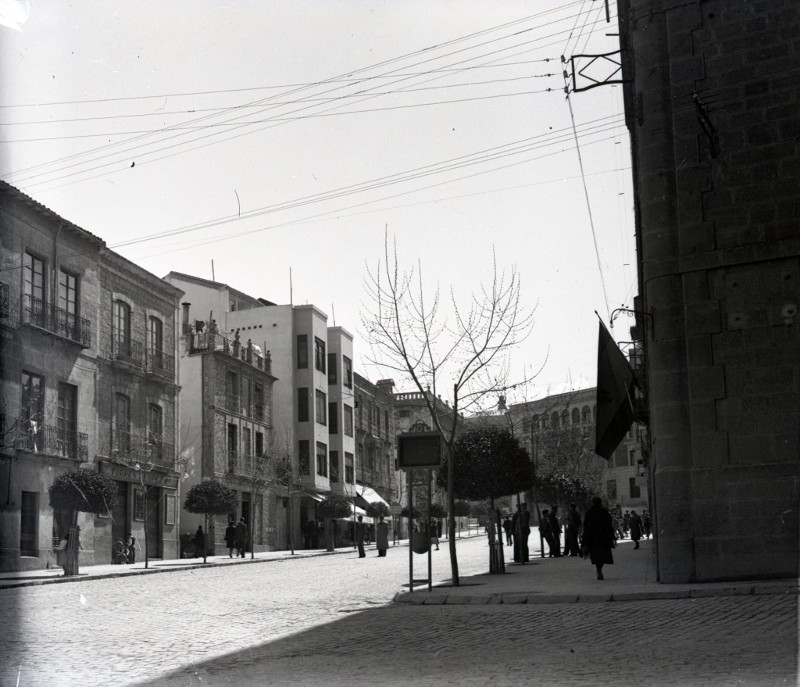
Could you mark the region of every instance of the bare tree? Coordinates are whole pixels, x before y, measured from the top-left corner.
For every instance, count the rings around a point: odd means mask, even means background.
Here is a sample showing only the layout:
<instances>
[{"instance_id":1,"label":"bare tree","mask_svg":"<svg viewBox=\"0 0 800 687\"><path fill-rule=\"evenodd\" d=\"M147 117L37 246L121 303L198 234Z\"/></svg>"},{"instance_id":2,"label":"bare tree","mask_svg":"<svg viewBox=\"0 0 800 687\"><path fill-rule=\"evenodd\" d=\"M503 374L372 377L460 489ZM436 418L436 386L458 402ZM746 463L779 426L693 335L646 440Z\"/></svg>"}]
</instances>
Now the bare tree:
<instances>
[{"instance_id":1,"label":"bare tree","mask_svg":"<svg viewBox=\"0 0 800 687\"><path fill-rule=\"evenodd\" d=\"M462 413L477 411L488 398L495 399L509 387L509 355L511 350L529 335L533 322L533 311L521 305L519 275L513 267L508 274L498 270L493 253L491 279L461 305L451 289L451 315L443 314L438 287L428 296L420 265L408 272L400 271L395 240L391 242L386 234L384 260L367 273L365 288L370 303L366 306L362 321L371 350L370 361L410 379L425 399L434 427L442 436L447 470L449 552L454 586L460 585L456 549L452 451ZM439 389L444 386L452 395L452 414L444 418L435 406Z\"/></svg>"}]
</instances>

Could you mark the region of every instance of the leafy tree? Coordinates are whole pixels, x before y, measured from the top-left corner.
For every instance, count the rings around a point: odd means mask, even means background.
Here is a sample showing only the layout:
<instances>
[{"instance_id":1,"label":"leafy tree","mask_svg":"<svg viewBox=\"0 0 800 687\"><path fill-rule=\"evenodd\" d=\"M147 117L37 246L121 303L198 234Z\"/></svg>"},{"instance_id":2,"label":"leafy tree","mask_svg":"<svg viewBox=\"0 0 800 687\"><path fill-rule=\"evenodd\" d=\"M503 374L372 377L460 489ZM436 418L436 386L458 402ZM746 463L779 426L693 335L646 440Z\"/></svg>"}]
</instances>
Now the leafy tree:
<instances>
[{"instance_id":1,"label":"leafy tree","mask_svg":"<svg viewBox=\"0 0 800 687\"><path fill-rule=\"evenodd\" d=\"M325 499L317 505L318 513L324 518L326 536L327 550L334 551L334 542L332 520L348 518L352 511L351 502L343 495L331 493Z\"/></svg>"},{"instance_id":2,"label":"leafy tree","mask_svg":"<svg viewBox=\"0 0 800 687\"><path fill-rule=\"evenodd\" d=\"M213 480L208 480L195 485L187 493L184 504L184 509L191 513L204 514L204 531L206 538L208 534L208 521L209 515L226 515L236 508L237 502L237 496L235 491L219 481ZM203 548L203 561L207 563L207 544Z\"/></svg>"},{"instance_id":3,"label":"leafy tree","mask_svg":"<svg viewBox=\"0 0 800 687\"><path fill-rule=\"evenodd\" d=\"M386 503L382 502L370 502L365 509L367 516L377 519L382 516L385 518L390 515L390 510Z\"/></svg>"},{"instance_id":4,"label":"leafy tree","mask_svg":"<svg viewBox=\"0 0 800 687\"><path fill-rule=\"evenodd\" d=\"M454 472L451 486L456 497L473 500L489 500L490 512L496 517L496 533L501 532L500 513L495 507L495 499L530 489L533 484L533 468L527 452L508 429L488 426L472 429L458 439L454 445L452 468ZM440 471L437 478L441 486L446 485L444 471ZM503 568L502 562L489 568L500 572Z\"/></svg>"},{"instance_id":5,"label":"leafy tree","mask_svg":"<svg viewBox=\"0 0 800 687\"><path fill-rule=\"evenodd\" d=\"M79 528L77 524L78 511L99 514L107 514L116 502L117 488L115 481L105 475L89 470L76 470L58 476L49 488L49 499L51 507L64 518L63 525L68 530L67 539L67 547L63 554L65 576L77 575L79 571Z\"/></svg>"},{"instance_id":6,"label":"leafy tree","mask_svg":"<svg viewBox=\"0 0 800 687\"><path fill-rule=\"evenodd\" d=\"M403 506L401 510L400 516L404 518L419 519L420 515L420 511L414 506L409 517L409 511L407 506Z\"/></svg>"}]
</instances>

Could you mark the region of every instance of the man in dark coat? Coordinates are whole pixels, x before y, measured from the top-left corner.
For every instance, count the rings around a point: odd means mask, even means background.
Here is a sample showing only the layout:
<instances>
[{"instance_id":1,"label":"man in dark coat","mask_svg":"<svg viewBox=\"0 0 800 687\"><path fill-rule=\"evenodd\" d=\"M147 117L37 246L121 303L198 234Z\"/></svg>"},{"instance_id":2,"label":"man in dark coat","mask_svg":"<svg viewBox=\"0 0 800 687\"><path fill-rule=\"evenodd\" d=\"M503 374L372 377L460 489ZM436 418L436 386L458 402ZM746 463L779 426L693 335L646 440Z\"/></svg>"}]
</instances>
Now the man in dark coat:
<instances>
[{"instance_id":1,"label":"man in dark coat","mask_svg":"<svg viewBox=\"0 0 800 687\"><path fill-rule=\"evenodd\" d=\"M236 540L237 556L244 558L247 541L248 529L243 516L236 526Z\"/></svg>"},{"instance_id":2,"label":"man in dark coat","mask_svg":"<svg viewBox=\"0 0 800 687\"><path fill-rule=\"evenodd\" d=\"M502 526L506 536L506 545L510 546L513 544L512 537L512 523L510 517L506 516L503 522Z\"/></svg>"},{"instance_id":3,"label":"man in dark coat","mask_svg":"<svg viewBox=\"0 0 800 687\"><path fill-rule=\"evenodd\" d=\"M602 569L605 564L614 564L612 550L615 540L612 518L610 514L602 505L602 500L598 497L594 497L591 506L584 516L583 531L583 540L584 554L590 554L591 562L596 566L598 580L604 580Z\"/></svg>"},{"instance_id":4,"label":"man in dark coat","mask_svg":"<svg viewBox=\"0 0 800 687\"><path fill-rule=\"evenodd\" d=\"M575 503L570 503L570 509L567 516L565 546L564 555L573 556L580 556L579 536L582 522L580 514Z\"/></svg>"},{"instance_id":5,"label":"man in dark coat","mask_svg":"<svg viewBox=\"0 0 800 687\"><path fill-rule=\"evenodd\" d=\"M359 515L357 521L355 528L355 535L359 556L359 558L363 558L366 556L364 547L365 531L365 526L363 522L363 516Z\"/></svg>"},{"instance_id":6,"label":"man in dark coat","mask_svg":"<svg viewBox=\"0 0 800 687\"><path fill-rule=\"evenodd\" d=\"M557 515L558 506L555 505L551 507L549 515L550 532L552 539L551 552L554 557L561 557L560 542L562 529Z\"/></svg>"},{"instance_id":7,"label":"man in dark coat","mask_svg":"<svg viewBox=\"0 0 800 687\"><path fill-rule=\"evenodd\" d=\"M229 550L229 557L232 558L233 556L233 551L236 545L236 528L232 519L228 525L225 531L225 539L226 545Z\"/></svg>"},{"instance_id":8,"label":"man in dark coat","mask_svg":"<svg viewBox=\"0 0 800 687\"><path fill-rule=\"evenodd\" d=\"M639 541L642 535L642 520L635 510L632 510L630 516L630 528L631 540L635 542L635 549L640 549Z\"/></svg>"}]
</instances>

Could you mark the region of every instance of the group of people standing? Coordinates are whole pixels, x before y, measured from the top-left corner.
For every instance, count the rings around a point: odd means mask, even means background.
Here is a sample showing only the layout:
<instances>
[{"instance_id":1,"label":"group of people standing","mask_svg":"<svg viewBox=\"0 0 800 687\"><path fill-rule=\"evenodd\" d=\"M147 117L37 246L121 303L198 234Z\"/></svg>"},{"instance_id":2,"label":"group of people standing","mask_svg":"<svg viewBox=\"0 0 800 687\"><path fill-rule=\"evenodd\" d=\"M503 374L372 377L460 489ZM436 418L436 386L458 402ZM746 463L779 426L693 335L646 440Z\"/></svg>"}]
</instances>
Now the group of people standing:
<instances>
[{"instance_id":1,"label":"group of people standing","mask_svg":"<svg viewBox=\"0 0 800 687\"><path fill-rule=\"evenodd\" d=\"M575 503L571 503L564 521L565 531L563 553L561 548L562 522L558 514L558 505L542 510L538 526L542 540L547 543L549 557L576 556L588 557L596 568L598 580L603 580L603 565L614 563L612 552L618 538L619 526L616 518L604 507L601 498L594 497L591 506L582 517ZM530 531L530 515L526 503L519 503L513 516L507 516L503 522L507 545L513 546L514 561L523 564L529 561L528 538ZM626 526L637 550L644 532L649 537L652 524L648 514L647 519L632 511L626 514Z\"/></svg>"},{"instance_id":2,"label":"group of people standing","mask_svg":"<svg viewBox=\"0 0 800 687\"><path fill-rule=\"evenodd\" d=\"M228 525L225 532L225 541L228 549L230 558L234 558L234 548L236 551L236 557L244 558L247 544L248 534L248 528L243 516L235 525L232 519Z\"/></svg>"}]
</instances>

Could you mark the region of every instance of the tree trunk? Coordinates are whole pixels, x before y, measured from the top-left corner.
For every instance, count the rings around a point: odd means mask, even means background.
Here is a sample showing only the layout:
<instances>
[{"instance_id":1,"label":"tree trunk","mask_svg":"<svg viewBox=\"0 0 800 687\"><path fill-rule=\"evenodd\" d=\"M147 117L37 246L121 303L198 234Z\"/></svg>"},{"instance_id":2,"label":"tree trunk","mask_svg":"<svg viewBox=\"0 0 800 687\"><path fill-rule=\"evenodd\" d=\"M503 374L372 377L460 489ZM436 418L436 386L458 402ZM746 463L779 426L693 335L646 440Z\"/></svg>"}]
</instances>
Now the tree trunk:
<instances>
[{"instance_id":1,"label":"tree trunk","mask_svg":"<svg viewBox=\"0 0 800 687\"><path fill-rule=\"evenodd\" d=\"M142 474L140 481L142 487L143 495L144 521L143 525L144 529L144 538L145 570L149 567L148 531L148 490L144 483L144 479Z\"/></svg>"},{"instance_id":2,"label":"tree trunk","mask_svg":"<svg viewBox=\"0 0 800 687\"><path fill-rule=\"evenodd\" d=\"M460 585L456 547L455 528L455 505L454 482L454 464L451 446L445 443L445 448L447 471L448 513L448 542L451 565L452 586L457 587Z\"/></svg>"}]
</instances>

